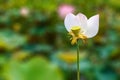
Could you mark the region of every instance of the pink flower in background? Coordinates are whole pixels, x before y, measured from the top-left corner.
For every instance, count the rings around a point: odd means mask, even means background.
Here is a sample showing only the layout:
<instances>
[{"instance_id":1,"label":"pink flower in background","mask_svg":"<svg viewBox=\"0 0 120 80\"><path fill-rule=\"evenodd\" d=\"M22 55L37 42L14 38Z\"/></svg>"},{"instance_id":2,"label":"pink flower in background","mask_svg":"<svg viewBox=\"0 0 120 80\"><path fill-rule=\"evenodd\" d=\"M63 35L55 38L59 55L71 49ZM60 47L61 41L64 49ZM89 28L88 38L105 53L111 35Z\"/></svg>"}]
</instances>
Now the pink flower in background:
<instances>
[{"instance_id":1,"label":"pink flower in background","mask_svg":"<svg viewBox=\"0 0 120 80\"><path fill-rule=\"evenodd\" d=\"M22 9L21 7L20 14L23 16L28 16L29 12L28 8L24 7Z\"/></svg>"},{"instance_id":2,"label":"pink flower in background","mask_svg":"<svg viewBox=\"0 0 120 80\"><path fill-rule=\"evenodd\" d=\"M65 16L69 13L73 13L75 10L74 6L65 4L64 5L60 5L58 9L58 13L61 18L65 18Z\"/></svg>"}]
</instances>

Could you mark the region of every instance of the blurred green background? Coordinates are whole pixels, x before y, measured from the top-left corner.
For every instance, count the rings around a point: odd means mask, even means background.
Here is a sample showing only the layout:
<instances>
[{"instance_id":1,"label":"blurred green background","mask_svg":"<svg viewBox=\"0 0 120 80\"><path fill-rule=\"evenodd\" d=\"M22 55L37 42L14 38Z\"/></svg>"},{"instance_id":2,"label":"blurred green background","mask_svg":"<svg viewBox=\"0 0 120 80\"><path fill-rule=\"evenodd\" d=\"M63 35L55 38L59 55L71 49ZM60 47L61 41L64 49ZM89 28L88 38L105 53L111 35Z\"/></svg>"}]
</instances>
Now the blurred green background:
<instances>
[{"instance_id":1,"label":"blurred green background","mask_svg":"<svg viewBox=\"0 0 120 80\"><path fill-rule=\"evenodd\" d=\"M64 18L67 13L71 12L75 14L80 12L86 15L88 18L96 14L100 14L100 27L98 35L91 39L88 39L87 44L84 45L81 40L80 53L80 76L81 80L120 80L120 39L119 41L120 33L120 1L118 0L62 0L0 0L0 80L76 80L76 45L71 45L68 34L64 26Z\"/></svg>"}]
</instances>

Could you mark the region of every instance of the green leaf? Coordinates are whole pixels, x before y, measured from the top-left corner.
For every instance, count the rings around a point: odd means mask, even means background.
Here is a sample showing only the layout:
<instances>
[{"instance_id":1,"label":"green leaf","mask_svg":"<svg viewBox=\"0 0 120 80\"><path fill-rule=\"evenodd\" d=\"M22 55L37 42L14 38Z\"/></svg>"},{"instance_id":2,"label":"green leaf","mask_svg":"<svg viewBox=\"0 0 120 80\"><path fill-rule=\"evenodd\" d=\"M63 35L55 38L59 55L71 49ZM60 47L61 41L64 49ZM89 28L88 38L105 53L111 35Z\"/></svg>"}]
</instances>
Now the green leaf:
<instances>
[{"instance_id":1,"label":"green leaf","mask_svg":"<svg viewBox=\"0 0 120 80\"><path fill-rule=\"evenodd\" d=\"M6 72L5 70L5 75L8 79L9 80L63 80L63 78L60 71L59 71L58 67L48 62L46 59L42 58L34 58L29 61L27 62L18 62L13 60L11 61L10 62L5 68Z\"/></svg>"}]
</instances>

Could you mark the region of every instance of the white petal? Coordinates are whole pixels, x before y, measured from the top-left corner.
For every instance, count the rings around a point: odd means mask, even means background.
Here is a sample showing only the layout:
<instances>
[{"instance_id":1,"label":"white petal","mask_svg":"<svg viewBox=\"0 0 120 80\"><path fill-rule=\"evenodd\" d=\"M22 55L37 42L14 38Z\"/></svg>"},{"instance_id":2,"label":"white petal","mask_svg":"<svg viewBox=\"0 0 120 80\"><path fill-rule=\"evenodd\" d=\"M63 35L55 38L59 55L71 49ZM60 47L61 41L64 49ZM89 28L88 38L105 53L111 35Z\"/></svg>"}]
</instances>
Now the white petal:
<instances>
[{"instance_id":1,"label":"white petal","mask_svg":"<svg viewBox=\"0 0 120 80\"><path fill-rule=\"evenodd\" d=\"M94 15L96 16L92 16L87 22L87 29L84 34L89 38L91 38L95 36L98 32L99 26L99 15Z\"/></svg>"},{"instance_id":2,"label":"white petal","mask_svg":"<svg viewBox=\"0 0 120 80\"><path fill-rule=\"evenodd\" d=\"M80 26L80 22L77 16L76 16L71 13L67 14L67 16L65 18L64 23L66 28L69 33L71 29L71 27L76 26Z\"/></svg>"},{"instance_id":3,"label":"white petal","mask_svg":"<svg viewBox=\"0 0 120 80\"><path fill-rule=\"evenodd\" d=\"M78 14L77 15L78 19L79 17L80 26L82 29L86 29L87 27L87 18L84 14L80 13Z\"/></svg>"}]
</instances>

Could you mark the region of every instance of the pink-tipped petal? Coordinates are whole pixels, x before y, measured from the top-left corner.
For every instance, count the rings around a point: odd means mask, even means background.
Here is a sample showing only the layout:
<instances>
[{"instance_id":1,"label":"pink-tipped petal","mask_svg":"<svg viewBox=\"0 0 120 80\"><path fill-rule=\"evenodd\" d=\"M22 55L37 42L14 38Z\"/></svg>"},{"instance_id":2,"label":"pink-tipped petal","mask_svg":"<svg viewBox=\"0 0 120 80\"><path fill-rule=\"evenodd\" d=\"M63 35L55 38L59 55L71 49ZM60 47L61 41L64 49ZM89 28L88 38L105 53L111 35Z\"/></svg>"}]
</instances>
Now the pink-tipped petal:
<instances>
[{"instance_id":1,"label":"pink-tipped petal","mask_svg":"<svg viewBox=\"0 0 120 80\"><path fill-rule=\"evenodd\" d=\"M71 27L76 26L80 26L80 23L78 17L72 14L72 13L68 13L70 14L67 14L64 21L65 27L69 33L71 31Z\"/></svg>"},{"instance_id":2,"label":"pink-tipped petal","mask_svg":"<svg viewBox=\"0 0 120 80\"><path fill-rule=\"evenodd\" d=\"M87 29L84 34L89 38L91 38L95 36L98 32L99 26L99 15L94 15L96 16L92 16L87 22Z\"/></svg>"}]
</instances>

